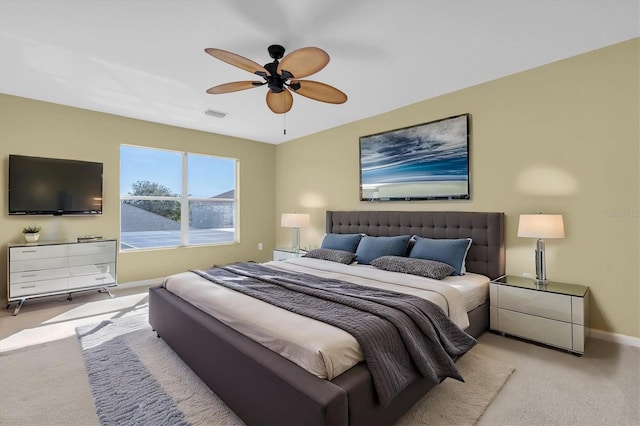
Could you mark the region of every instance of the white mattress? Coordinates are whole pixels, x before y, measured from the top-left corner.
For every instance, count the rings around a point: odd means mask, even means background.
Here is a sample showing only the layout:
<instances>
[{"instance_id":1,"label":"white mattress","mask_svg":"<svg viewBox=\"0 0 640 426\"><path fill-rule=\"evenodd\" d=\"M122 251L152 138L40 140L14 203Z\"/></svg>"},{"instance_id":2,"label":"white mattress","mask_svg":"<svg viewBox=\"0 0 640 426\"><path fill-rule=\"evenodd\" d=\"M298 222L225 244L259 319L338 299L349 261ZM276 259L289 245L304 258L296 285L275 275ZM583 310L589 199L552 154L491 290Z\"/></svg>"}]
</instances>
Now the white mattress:
<instances>
[{"instance_id":1,"label":"white mattress","mask_svg":"<svg viewBox=\"0 0 640 426\"><path fill-rule=\"evenodd\" d=\"M186 272L166 277L164 285L168 290L246 336L290 360L318 377L330 380L363 360L361 348L353 336L343 330L322 322L293 313L213 283L192 272ZM471 273L461 277L448 277L441 281L410 275L379 270L371 266L357 265L346 265L317 259L295 258L284 261L269 262L264 265L277 269L305 273L338 279L372 287L382 288L422 297L439 305L461 329L469 326L467 312L486 300L489 278ZM478 303L481 294L485 294L485 299Z\"/></svg>"}]
</instances>

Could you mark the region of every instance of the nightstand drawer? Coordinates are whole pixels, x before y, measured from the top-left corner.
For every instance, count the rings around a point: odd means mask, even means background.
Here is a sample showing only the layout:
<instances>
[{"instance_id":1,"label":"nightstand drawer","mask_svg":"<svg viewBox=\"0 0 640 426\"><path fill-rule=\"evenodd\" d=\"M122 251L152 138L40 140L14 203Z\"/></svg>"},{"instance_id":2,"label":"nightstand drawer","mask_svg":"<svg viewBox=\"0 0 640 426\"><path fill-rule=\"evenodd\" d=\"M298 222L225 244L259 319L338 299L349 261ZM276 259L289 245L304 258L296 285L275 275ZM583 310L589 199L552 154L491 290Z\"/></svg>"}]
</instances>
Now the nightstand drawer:
<instances>
[{"instance_id":1,"label":"nightstand drawer","mask_svg":"<svg viewBox=\"0 0 640 426\"><path fill-rule=\"evenodd\" d=\"M540 317L527 315L522 313L499 309L497 313L500 331L504 333L537 341L550 345L567 349L573 350L572 333L572 324Z\"/></svg>"},{"instance_id":2,"label":"nightstand drawer","mask_svg":"<svg viewBox=\"0 0 640 426\"><path fill-rule=\"evenodd\" d=\"M505 286L498 286L497 291L498 300L497 305L498 308L566 322L571 323L572 300L570 296Z\"/></svg>"}]
</instances>

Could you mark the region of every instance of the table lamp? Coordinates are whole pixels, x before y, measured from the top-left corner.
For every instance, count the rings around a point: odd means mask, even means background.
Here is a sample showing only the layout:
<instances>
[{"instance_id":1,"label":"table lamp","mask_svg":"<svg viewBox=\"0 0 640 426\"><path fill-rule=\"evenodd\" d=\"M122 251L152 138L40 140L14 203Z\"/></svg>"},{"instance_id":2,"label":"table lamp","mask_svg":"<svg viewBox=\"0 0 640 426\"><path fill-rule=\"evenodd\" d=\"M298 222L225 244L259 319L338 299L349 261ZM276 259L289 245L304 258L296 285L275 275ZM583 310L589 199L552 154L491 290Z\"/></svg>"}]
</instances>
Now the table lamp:
<instances>
[{"instance_id":1,"label":"table lamp","mask_svg":"<svg viewBox=\"0 0 640 426\"><path fill-rule=\"evenodd\" d=\"M281 227L288 228L292 228L292 248L295 253L299 253L300 249L300 238L299 229L310 226L310 214L286 213L281 215Z\"/></svg>"},{"instance_id":2,"label":"table lamp","mask_svg":"<svg viewBox=\"0 0 640 426\"><path fill-rule=\"evenodd\" d=\"M536 214L519 215L518 237L537 238L535 254L536 270L536 281L542 283L547 282L545 258L545 244L543 238L564 238L564 232L563 219L562 215Z\"/></svg>"}]
</instances>

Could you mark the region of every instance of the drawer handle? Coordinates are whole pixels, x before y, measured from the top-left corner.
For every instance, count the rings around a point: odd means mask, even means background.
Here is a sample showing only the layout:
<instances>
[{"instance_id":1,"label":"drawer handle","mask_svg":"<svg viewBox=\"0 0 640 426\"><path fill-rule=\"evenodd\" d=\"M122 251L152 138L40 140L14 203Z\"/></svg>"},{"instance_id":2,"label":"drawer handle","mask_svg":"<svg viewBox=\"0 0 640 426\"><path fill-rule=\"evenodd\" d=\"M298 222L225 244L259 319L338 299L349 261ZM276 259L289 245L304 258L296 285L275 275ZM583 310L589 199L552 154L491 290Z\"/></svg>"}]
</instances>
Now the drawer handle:
<instances>
[{"instance_id":1,"label":"drawer handle","mask_svg":"<svg viewBox=\"0 0 640 426\"><path fill-rule=\"evenodd\" d=\"M20 251L23 253L37 253L37 250L22 250L24 251Z\"/></svg>"},{"instance_id":2,"label":"drawer handle","mask_svg":"<svg viewBox=\"0 0 640 426\"><path fill-rule=\"evenodd\" d=\"M20 277L24 278L35 277L38 275L36 274L25 274Z\"/></svg>"},{"instance_id":3,"label":"drawer handle","mask_svg":"<svg viewBox=\"0 0 640 426\"><path fill-rule=\"evenodd\" d=\"M95 278L95 280L104 280L108 278L105 277L97 277L99 278Z\"/></svg>"},{"instance_id":4,"label":"drawer handle","mask_svg":"<svg viewBox=\"0 0 640 426\"><path fill-rule=\"evenodd\" d=\"M34 288L37 286L35 285L32 285L28 286L22 286L19 288L25 289L30 288Z\"/></svg>"}]
</instances>

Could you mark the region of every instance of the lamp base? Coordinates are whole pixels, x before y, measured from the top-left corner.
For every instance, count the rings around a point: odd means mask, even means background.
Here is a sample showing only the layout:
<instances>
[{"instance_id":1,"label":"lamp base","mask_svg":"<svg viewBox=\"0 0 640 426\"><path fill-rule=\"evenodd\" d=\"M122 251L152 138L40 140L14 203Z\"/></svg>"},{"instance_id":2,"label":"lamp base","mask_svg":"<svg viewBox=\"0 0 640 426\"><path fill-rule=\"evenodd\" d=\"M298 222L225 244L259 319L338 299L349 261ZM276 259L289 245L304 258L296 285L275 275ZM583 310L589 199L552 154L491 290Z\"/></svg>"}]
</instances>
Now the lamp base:
<instances>
[{"instance_id":1,"label":"lamp base","mask_svg":"<svg viewBox=\"0 0 640 426\"><path fill-rule=\"evenodd\" d=\"M300 236L299 228L292 228L292 248L293 252L297 254L298 253L300 252L300 240L299 236Z\"/></svg>"},{"instance_id":2,"label":"lamp base","mask_svg":"<svg viewBox=\"0 0 640 426\"><path fill-rule=\"evenodd\" d=\"M547 280L546 274L545 251L545 245L543 239L538 239L535 252L536 268L536 283L541 282L546 282Z\"/></svg>"},{"instance_id":3,"label":"lamp base","mask_svg":"<svg viewBox=\"0 0 640 426\"><path fill-rule=\"evenodd\" d=\"M540 280L536 279L535 282L535 284L536 288L541 289L545 289L547 288L548 280Z\"/></svg>"}]
</instances>

